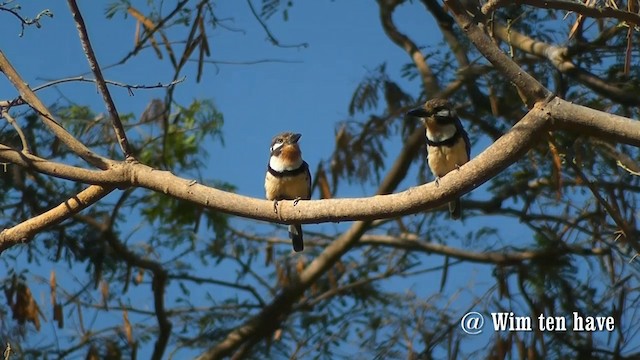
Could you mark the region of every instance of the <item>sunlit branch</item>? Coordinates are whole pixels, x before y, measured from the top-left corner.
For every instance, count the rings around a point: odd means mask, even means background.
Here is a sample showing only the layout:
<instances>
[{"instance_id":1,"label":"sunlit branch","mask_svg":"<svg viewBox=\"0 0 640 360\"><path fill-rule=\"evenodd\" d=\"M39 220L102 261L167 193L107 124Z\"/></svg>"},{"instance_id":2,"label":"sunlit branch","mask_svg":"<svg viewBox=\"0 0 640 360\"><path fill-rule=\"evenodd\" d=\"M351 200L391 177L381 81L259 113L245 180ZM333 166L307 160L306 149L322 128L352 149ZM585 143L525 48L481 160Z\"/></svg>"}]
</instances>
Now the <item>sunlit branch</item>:
<instances>
[{"instance_id":1,"label":"sunlit branch","mask_svg":"<svg viewBox=\"0 0 640 360\"><path fill-rule=\"evenodd\" d=\"M548 44L544 42L536 40L494 20L493 26L494 34L503 41L516 48L527 53L543 58L550 62L555 68L600 94L626 105L636 105L640 104L640 99L632 93L612 84L585 70L573 62L570 57L568 48Z\"/></svg>"},{"instance_id":2,"label":"sunlit branch","mask_svg":"<svg viewBox=\"0 0 640 360\"><path fill-rule=\"evenodd\" d=\"M69 218L98 201L115 189L113 188L96 185L92 185L59 205L39 215L37 215L11 228L5 229L0 232L0 253L5 250L19 243L27 243L37 234L49 227L56 225Z\"/></svg>"},{"instance_id":3,"label":"sunlit branch","mask_svg":"<svg viewBox=\"0 0 640 360\"><path fill-rule=\"evenodd\" d=\"M18 91L22 99L32 107L40 116L45 125L66 145L75 153L87 162L99 168L104 169L108 168L113 162L94 153L82 143L64 129L55 119L51 113L12 66L1 50L0 52L0 70L9 80Z\"/></svg>"},{"instance_id":4,"label":"sunlit branch","mask_svg":"<svg viewBox=\"0 0 640 360\"><path fill-rule=\"evenodd\" d=\"M102 96L107 110L110 115L115 134L122 151L127 160L132 160L133 156L132 151L129 145L126 134L121 122L120 117L109 91L92 47L83 18L75 0L67 0L78 31L83 50L87 58L90 67L95 76L98 89Z\"/></svg>"},{"instance_id":5,"label":"sunlit branch","mask_svg":"<svg viewBox=\"0 0 640 360\"><path fill-rule=\"evenodd\" d=\"M92 170L50 161L22 151L0 144L0 160L38 172L59 178L91 184L113 185L124 184L122 176L124 174L118 170L119 166L115 165L108 171Z\"/></svg>"},{"instance_id":6,"label":"sunlit branch","mask_svg":"<svg viewBox=\"0 0 640 360\"><path fill-rule=\"evenodd\" d=\"M416 44L408 37L399 31L393 21L392 16L395 9L402 1L391 0L393 1L382 0L378 1L380 18L384 30L387 35L394 43L407 52L416 66L420 74L425 91L430 98L441 91L437 78Z\"/></svg>"},{"instance_id":7,"label":"sunlit branch","mask_svg":"<svg viewBox=\"0 0 640 360\"><path fill-rule=\"evenodd\" d=\"M616 9L608 6L587 6L583 3L579 1L557 0L518 0L514 3L528 5L544 9L551 9L571 11L586 16L594 18L613 18L633 24L637 26L640 25L640 14L630 12ZM488 14L503 6L513 4L515 1L497 0L489 0L482 8L483 14Z\"/></svg>"},{"instance_id":8,"label":"sunlit branch","mask_svg":"<svg viewBox=\"0 0 640 360\"><path fill-rule=\"evenodd\" d=\"M471 18L465 8L456 0L445 0L445 3L452 12L456 21L468 37L476 47L484 56L488 60L493 64L495 68L504 74L518 89L530 109L534 103L550 97L551 92L542 85L528 73L524 71L507 56L488 36L485 31L476 24L475 20Z\"/></svg>"}]
</instances>

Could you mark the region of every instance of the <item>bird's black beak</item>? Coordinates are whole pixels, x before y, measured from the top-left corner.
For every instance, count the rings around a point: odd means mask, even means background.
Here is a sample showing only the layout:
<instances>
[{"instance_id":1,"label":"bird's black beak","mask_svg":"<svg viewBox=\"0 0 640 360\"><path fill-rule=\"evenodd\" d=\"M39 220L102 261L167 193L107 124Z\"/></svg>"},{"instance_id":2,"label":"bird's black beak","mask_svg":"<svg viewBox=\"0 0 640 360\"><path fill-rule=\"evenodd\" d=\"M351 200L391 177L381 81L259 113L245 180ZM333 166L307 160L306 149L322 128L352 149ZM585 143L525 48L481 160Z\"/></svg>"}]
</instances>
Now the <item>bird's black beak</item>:
<instances>
[{"instance_id":1,"label":"bird's black beak","mask_svg":"<svg viewBox=\"0 0 640 360\"><path fill-rule=\"evenodd\" d=\"M420 118L424 118L429 116L429 115L426 110L422 107L419 107L408 111L406 115L408 116Z\"/></svg>"},{"instance_id":2,"label":"bird's black beak","mask_svg":"<svg viewBox=\"0 0 640 360\"><path fill-rule=\"evenodd\" d=\"M292 143L297 143L301 137L303 135L298 133L296 134L295 134L291 137Z\"/></svg>"}]
</instances>

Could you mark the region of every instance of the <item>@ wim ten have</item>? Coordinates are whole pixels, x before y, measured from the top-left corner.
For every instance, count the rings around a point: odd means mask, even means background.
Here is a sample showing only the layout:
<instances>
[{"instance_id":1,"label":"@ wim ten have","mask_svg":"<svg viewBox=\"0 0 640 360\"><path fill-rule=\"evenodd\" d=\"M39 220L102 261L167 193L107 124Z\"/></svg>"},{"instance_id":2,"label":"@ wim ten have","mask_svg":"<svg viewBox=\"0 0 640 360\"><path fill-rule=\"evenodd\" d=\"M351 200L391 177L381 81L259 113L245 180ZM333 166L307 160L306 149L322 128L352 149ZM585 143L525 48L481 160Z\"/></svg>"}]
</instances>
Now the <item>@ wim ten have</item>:
<instances>
[{"instance_id":1,"label":"@ wim ten have","mask_svg":"<svg viewBox=\"0 0 640 360\"><path fill-rule=\"evenodd\" d=\"M600 316L583 316L576 312L572 312L570 327L572 331L585 331L589 332L600 331L613 331L615 328L615 319L611 316L604 317ZM498 313L491 313L492 320L495 331L532 331L534 322L530 316L516 316L511 312L500 312ZM540 314L535 320L538 330L543 331L567 331L567 318L562 316L547 316Z\"/></svg>"}]
</instances>

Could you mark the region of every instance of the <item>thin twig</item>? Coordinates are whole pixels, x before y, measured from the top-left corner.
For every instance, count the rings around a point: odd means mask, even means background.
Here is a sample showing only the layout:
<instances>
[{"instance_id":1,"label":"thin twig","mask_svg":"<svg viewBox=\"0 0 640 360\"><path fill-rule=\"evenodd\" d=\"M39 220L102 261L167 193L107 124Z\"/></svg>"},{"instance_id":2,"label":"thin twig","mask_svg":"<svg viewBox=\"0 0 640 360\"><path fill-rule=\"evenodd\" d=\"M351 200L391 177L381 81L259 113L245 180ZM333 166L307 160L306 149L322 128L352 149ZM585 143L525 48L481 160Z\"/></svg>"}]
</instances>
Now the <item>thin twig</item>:
<instances>
[{"instance_id":1,"label":"thin twig","mask_svg":"<svg viewBox=\"0 0 640 360\"><path fill-rule=\"evenodd\" d=\"M190 275L186 273L177 273L173 274L169 274L167 279L174 280L181 280L194 282L197 284L210 284L233 288L243 290L251 293L262 307L264 307L265 303L254 287L247 285L240 284L236 283L209 278L194 276Z\"/></svg>"},{"instance_id":2,"label":"thin twig","mask_svg":"<svg viewBox=\"0 0 640 360\"><path fill-rule=\"evenodd\" d=\"M14 118L9 114L8 109L7 107L0 107L1 110L0 115L2 115L16 131L17 132L22 143L22 151L27 153L31 153L27 140L21 128Z\"/></svg>"},{"instance_id":3,"label":"thin twig","mask_svg":"<svg viewBox=\"0 0 640 360\"><path fill-rule=\"evenodd\" d=\"M186 75L181 78L164 84L160 82L155 85L133 85L105 79L105 82L110 85L126 88L131 95L133 89L144 89L169 88L174 86L186 80ZM83 76L72 77L54 80L38 86L32 89L34 92L63 83L70 82L82 82L97 83L96 79L86 78ZM0 101L0 107L6 107L8 108L26 104L22 98L18 97L18 98L11 100Z\"/></svg>"},{"instance_id":4,"label":"thin twig","mask_svg":"<svg viewBox=\"0 0 640 360\"><path fill-rule=\"evenodd\" d=\"M640 253L640 245L636 238L636 231L611 204L604 199L594 184L582 171L579 165L572 161L568 161L569 166L575 171L577 176L581 178L597 200L605 209L614 222L620 229L623 233L627 244L631 246L637 253Z\"/></svg>"},{"instance_id":5,"label":"thin twig","mask_svg":"<svg viewBox=\"0 0 640 360\"><path fill-rule=\"evenodd\" d=\"M291 45L285 45L280 43L271 32L265 23L257 12L252 3L251 0L247 0L250 9L255 18L259 23L265 32L269 41L274 45L279 47L286 48L295 48L304 47L304 48L308 47L308 43L305 42L303 43Z\"/></svg>"},{"instance_id":6,"label":"thin twig","mask_svg":"<svg viewBox=\"0 0 640 360\"><path fill-rule=\"evenodd\" d=\"M35 25L38 29L41 27L40 23L40 19L44 16L53 17L53 13L48 9L46 9L37 14L35 18L31 19L21 16L18 12L13 9L10 9L3 6L7 3L2 3L4 4L0 4L0 11L8 12L13 15L20 20L21 24L21 30L19 34L20 38L24 35L25 26Z\"/></svg>"},{"instance_id":7,"label":"thin twig","mask_svg":"<svg viewBox=\"0 0 640 360\"><path fill-rule=\"evenodd\" d=\"M127 139L126 134L114 102L110 94L94 52L87 32L85 23L75 0L67 0L78 31L83 50L87 58L90 67L95 76L97 85L105 103L106 108L111 117L112 125L119 144L124 155L127 160L131 160L133 156Z\"/></svg>"},{"instance_id":8,"label":"thin twig","mask_svg":"<svg viewBox=\"0 0 640 360\"><path fill-rule=\"evenodd\" d=\"M146 89L167 88L172 87L186 80L186 75L181 78L164 84L159 82L155 85L133 85L115 81L111 80L104 79L104 82L110 85L126 88L127 90L138 89ZM48 87L63 83L70 82L84 82L97 83L97 79L86 78L83 76L75 76L77 77L72 77L55 80L49 82L38 86L33 88L33 91L38 91Z\"/></svg>"},{"instance_id":9,"label":"thin twig","mask_svg":"<svg viewBox=\"0 0 640 360\"><path fill-rule=\"evenodd\" d=\"M266 63L272 63L295 64L300 64L304 61L294 60L272 59L260 59L258 60L235 61L221 60L204 60L202 62L217 65L252 65ZM199 62L199 60L194 59L190 59L189 62Z\"/></svg>"}]
</instances>

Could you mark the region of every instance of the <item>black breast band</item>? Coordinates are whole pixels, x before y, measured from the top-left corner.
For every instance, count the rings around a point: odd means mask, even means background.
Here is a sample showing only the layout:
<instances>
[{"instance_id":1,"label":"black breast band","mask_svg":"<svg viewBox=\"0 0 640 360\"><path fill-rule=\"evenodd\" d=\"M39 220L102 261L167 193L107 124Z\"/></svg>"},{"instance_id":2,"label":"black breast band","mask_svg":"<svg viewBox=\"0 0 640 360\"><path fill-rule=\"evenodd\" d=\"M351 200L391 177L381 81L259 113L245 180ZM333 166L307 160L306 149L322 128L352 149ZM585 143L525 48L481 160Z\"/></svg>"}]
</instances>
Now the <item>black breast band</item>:
<instances>
[{"instance_id":1,"label":"black breast band","mask_svg":"<svg viewBox=\"0 0 640 360\"><path fill-rule=\"evenodd\" d=\"M268 172L275 177L292 177L301 174L306 171L308 171L308 165L304 160L303 163L298 168L291 170L285 170L281 172L279 172L275 170L269 165L268 166Z\"/></svg>"},{"instance_id":2,"label":"black breast band","mask_svg":"<svg viewBox=\"0 0 640 360\"><path fill-rule=\"evenodd\" d=\"M427 137L426 136L426 141L427 145L437 147L441 146L452 147L462 135L460 131L456 127L456 131L453 136L445 140L436 142L431 140Z\"/></svg>"}]
</instances>

